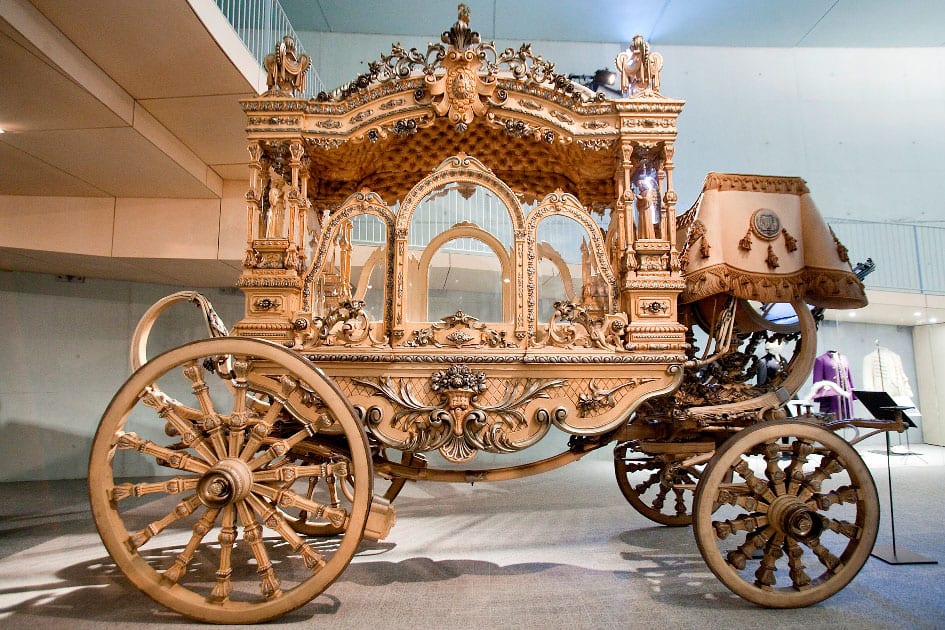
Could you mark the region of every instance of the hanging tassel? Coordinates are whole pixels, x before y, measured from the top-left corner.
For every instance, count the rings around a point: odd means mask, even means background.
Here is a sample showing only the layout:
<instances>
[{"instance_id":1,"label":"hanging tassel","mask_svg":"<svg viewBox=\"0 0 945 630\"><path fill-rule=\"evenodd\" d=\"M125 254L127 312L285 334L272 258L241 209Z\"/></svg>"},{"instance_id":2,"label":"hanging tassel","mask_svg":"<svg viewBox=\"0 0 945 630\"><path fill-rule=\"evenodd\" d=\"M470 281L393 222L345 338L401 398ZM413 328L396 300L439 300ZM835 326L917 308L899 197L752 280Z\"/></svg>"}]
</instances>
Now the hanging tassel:
<instances>
[{"instance_id":1,"label":"hanging tassel","mask_svg":"<svg viewBox=\"0 0 945 630\"><path fill-rule=\"evenodd\" d=\"M768 246L768 252L765 261L770 269L775 270L779 265L779 259L777 255L775 255L773 248L770 243Z\"/></svg>"},{"instance_id":2,"label":"hanging tassel","mask_svg":"<svg viewBox=\"0 0 945 630\"><path fill-rule=\"evenodd\" d=\"M746 233L744 237L739 241L739 248L745 251L751 251L752 246L751 231L750 228Z\"/></svg>"},{"instance_id":3,"label":"hanging tassel","mask_svg":"<svg viewBox=\"0 0 945 630\"><path fill-rule=\"evenodd\" d=\"M784 238L786 248L788 252L793 252L798 249L797 244L797 240L787 232L786 228L782 228L781 232Z\"/></svg>"}]
</instances>

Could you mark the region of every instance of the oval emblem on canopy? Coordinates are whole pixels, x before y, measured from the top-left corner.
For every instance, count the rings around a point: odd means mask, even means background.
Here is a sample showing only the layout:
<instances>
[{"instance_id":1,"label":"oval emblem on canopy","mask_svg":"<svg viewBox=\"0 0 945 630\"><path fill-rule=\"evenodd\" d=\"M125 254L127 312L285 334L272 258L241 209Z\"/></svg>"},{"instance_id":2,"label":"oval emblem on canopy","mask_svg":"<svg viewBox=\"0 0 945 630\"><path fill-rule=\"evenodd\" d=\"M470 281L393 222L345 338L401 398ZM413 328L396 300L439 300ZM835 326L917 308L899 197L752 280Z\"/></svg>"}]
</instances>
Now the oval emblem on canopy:
<instances>
[{"instance_id":1,"label":"oval emblem on canopy","mask_svg":"<svg viewBox=\"0 0 945 630\"><path fill-rule=\"evenodd\" d=\"M751 228L754 233L761 238L768 240L773 240L781 233L781 222L777 213L770 209L762 208L755 211L751 219Z\"/></svg>"}]
</instances>

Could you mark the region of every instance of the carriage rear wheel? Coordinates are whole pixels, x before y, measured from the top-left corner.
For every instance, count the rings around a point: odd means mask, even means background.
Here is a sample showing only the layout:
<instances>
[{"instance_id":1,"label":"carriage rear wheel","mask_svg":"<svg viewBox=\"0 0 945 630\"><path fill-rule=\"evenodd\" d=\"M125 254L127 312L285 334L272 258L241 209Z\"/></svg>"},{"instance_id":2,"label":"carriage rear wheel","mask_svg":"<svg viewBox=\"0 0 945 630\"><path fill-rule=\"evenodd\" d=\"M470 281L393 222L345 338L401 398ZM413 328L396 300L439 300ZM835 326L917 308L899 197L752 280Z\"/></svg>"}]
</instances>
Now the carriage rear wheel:
<instances>
[{"instance_id":1,"label":"carriage rear wheel","mask_svg":"<svg viewBox=\"0 0 945 630\"><path fill-rule=\"evenodd\" d=\"M832 596L853 579L869 557L877 535L879 504L873 479L858 453L842 438L816 424L798 421L774 421L757 424L736 434L722 445L706 468L695 495L693 523L697 544L709 568L731 591L759 605L776 608L806 607Z\"/></svg>"},{"instance_id":2,"label":"carriage rear wheel","mask_svg":"<svg viewBox=\"0 0 945 630\"><path fill-rule=\"evenodd\" d=\"M327 378L311 364L277 344L244 338L221 337L187 344L157 357L139 368L119 390L105 412L94 439L90 460L89 487L93 516L102 539L115 562L134 585L165 606L193 618L214 623L255 623L275 618L306 603L326 589L348 565L362 538L372 499L372 466L366 437L349 404ZM302 538L292 526L299 521L325 523L324 538ZM348 494L333 491L339 478L352 485Z\"/></svg>"}]
</instances>

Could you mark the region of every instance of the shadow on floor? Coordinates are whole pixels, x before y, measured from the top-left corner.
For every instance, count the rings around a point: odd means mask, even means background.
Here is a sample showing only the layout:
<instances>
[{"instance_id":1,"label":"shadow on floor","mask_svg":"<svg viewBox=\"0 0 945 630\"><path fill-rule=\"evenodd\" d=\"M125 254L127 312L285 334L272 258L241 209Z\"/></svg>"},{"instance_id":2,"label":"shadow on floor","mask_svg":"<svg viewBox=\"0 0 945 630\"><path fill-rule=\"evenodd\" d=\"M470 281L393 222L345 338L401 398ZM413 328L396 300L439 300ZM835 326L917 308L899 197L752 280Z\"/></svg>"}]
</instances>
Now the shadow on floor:
<instances>
[{"instance_id":1,"label":"shadow on floor","mask_svg":"<svg viewBox=\"0 0 945 630\"><path fill-rule=\"evenodd\" d=\"M671 531L663 527L625 532L618 537L627 543L628 550L619 553L628 570L595 570L564 563L528 562L503 565L488 561L468 559L433 560L427 557L412 557L398 562L368 559L393 549L393 543L365 544L354 560L328 591L297 610L282 617L280 623L292 623L337 614L344 600L332 592L357 590L360 598L370 598L376 593L379 600L383 599L385 588L394 585L417 585L436 584L435 588L421 588L419 592L434 594L437 599L464 598L470 589L485 593L497 582L522 583L522 576L528 576L525 583L550 587L556 584L578 585L587 589L648 591L648 597L688 608L722 607L733 610L743 610L753 606L726 592L707 571L699 555L674 548L664 552L649 545L666 542L668 537L681 540L688 530ZM80 619L87 622L128 622L169 625L188 624L192 622L164 608L136 589L107 555L67 566L55 572L56 581L0 589L0 596L19 594L20 602L0 609L1 618L16 625L16 619ZM172 555L180 547L151 550L155 555Z\"/></svg>"}]
</instances>

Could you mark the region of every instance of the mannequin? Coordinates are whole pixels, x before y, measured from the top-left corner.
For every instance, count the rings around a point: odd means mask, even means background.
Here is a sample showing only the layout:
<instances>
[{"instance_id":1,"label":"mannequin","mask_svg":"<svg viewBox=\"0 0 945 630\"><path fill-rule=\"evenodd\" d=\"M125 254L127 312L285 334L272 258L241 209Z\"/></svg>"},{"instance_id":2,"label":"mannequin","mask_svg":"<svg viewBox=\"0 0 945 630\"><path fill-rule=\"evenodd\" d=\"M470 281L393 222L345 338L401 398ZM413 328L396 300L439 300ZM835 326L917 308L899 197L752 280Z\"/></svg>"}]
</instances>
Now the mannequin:
<instances>
[{"instance_id":1,"label":"mannequin","mask_svg":"<svg viewBox=\"0 0 945 630\"><path fill-rule=\"evenodd\" d=\"M766 354L761 357L756 366L756 381L758 385L764 385L770 381L783 369L786 364L785 360L781 355L783 343L773 340L769 340L765 345Z\"/></svg>"},{"instance_id":2,"label":"mannequin","mask_svg":"<svg viewBox=\"0 0 945 630\"><path fill-rule=\"evenodd\" d=\"M852 417L852 401L855 397L853 393L854 385L850 371L848 358L835 350L830 350L816 358L812 375L814 386L813 400L819 400L821 413L834 413L837 419L846 419ZM835 387L817 387L820 383L826 381Z\"/></svg>"}]
</instances>

